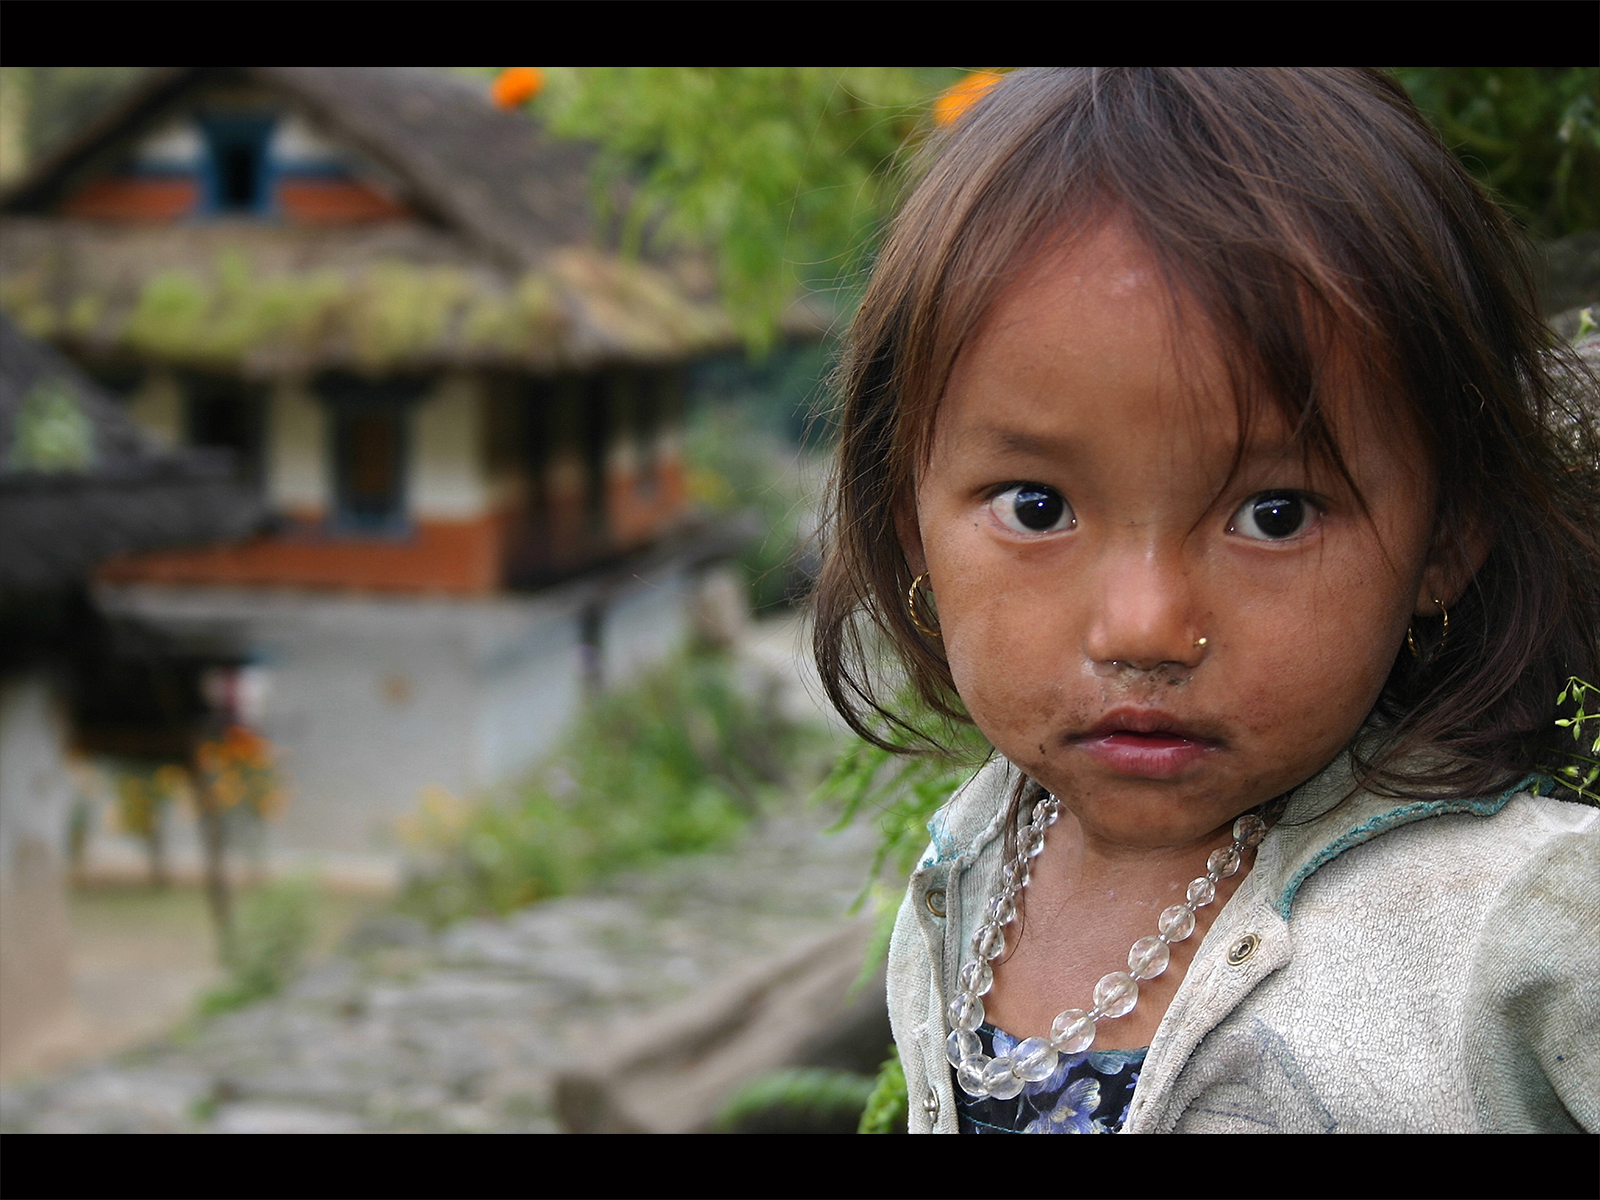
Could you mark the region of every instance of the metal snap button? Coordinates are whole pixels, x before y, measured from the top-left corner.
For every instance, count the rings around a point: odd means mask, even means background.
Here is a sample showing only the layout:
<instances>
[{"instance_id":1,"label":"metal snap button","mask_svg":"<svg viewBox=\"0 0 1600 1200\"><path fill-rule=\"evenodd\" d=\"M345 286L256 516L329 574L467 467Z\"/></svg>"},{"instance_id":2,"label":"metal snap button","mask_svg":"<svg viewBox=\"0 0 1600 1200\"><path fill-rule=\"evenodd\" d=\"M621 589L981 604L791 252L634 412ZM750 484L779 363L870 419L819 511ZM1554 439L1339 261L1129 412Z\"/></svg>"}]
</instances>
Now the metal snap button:
<instances>
[{"instance_id":1,"label":"metal snap button","mask_svg":"<svg viewBox=\"0 0 1600 1200\"><path fill-rule=\"evenodd\" d=\"M1253 956L1260 944L1260 939L1254 932L1243 936L1230 947L1227 956L1228 964L1235 966L1242 965Z\"/></svg>"},{"instance_id":2,"label":"metal snap button","mask_svg":"<svg viewBox=\"0 0 1600 1200\"><path fill-rule=\"evenodd\" d=\"M927 892L925 898L925 904L929 912L938 917L946 917L945 902L945 891L941 889L934 889Z\"/></svg>"},{"instance_id":3,"label":"metal snap button","mask_svg":"<svg viewBox=\"0 0 1600 1200\"><path fill-rule=\"evenodd\" d=\"M922 1107L931 1120L937 1121L940 1108L939 1098L933 1087L930 1085L923 1100Z\"/></svg>"}]
</instances>

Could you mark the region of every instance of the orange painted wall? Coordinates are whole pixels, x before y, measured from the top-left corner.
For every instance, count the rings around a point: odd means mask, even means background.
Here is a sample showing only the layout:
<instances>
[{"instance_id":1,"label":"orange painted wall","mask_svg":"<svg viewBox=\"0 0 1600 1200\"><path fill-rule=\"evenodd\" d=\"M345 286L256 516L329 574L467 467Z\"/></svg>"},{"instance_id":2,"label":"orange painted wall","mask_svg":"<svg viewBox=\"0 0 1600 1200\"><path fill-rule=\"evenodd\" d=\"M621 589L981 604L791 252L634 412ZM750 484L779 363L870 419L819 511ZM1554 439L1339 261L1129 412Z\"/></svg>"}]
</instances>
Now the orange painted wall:
<instances>
[{"instance_id":1,"label":"orange painted wall","mask_svg":"<svg viewBox=\"0 0 1600 1200\"><path fill-rule=\"evenodd\" d=\"M339 536L309 528L259 537L238 545L121 556L103 565L99 576L106 581L241 585L483 594L499 588L501 581L502 521L493 515L466 521L418 521L409 536L393 538Z\"/></svg>"},{"instance_id":2,"label":"orange painted wall","mask_svg":"<svg viewBox=\"0 0 1600 1200\"><path fill-rule=\"evenodd\" d=\"M276 195L279 208L293 222L307 224L338 224L387 219L409 215L410 210L372 188L353 180L306 180L284 179L277 184Z\"/></svg>"},{"instance_id":3,"label":"orange painted wall","mask_svg":"<svg viewBox=\"0 0 1600 1200\"><path fill-rule=\"evenodd\" d=\"M175 220L195 213L199 202L199 187L193 179L149 178L117 176L91 180L66 200L62 211L69 216L96 219L151 221ZM357 180L289 179L280 180L275 187L277 206L285 218L296 224L325 225L393 219L410 215L410 209Z\"/></svg>"},{"instance_id":4,"label":"orange painted wall","mask_svg":"<svg viewBox=\"0 0 1600 1200\"><path fill-rule=\"evenodd\" d=\"M130 177L108 177L91 181L67 199L62 208L66 215L82 218L124 220L171 220L188 215L195 209L200 193L193 179L165 179Z\"/></svg>"},{"instance_id":5,"label":"orange painted wall","mask_svg":"<svg viewBox=\"0 0 1600 1200\"><path fill-rule=\"evenodd\" d=\"M653 489L641 488L635 472L612 470L607 481L608 516L613 538L618 548L631 549L646 544L671 528L683 515L686 509L686 483L682 461L668 456L655 467L655 485Z\"/></svg>"}]
</instances>

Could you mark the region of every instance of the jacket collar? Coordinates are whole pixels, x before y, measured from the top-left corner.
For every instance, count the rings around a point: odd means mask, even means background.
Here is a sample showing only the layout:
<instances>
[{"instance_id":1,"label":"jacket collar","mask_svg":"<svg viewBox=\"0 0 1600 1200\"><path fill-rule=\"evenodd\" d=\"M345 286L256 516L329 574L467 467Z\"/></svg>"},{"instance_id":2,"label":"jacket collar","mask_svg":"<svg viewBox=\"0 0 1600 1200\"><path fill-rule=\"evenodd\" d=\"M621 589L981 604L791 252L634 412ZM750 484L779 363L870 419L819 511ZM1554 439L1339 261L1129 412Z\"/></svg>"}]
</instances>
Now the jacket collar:
<instances>
[{"instance_id":1,"label":"jacket collar","mask_svg":"<svg viewBox=\"0 0 1600 1200\"><path fill-rule=\"evenodd\" d=\"M1275 909L1287 921L1299 889L1312 874L1342 853L1390 831L1429 818L1453 814L1488 816L1500 811L1518 792L1542 791L1546 781L1539 774L1529 774L1502 793L1483 797L1442 797L1424 800L1410 800L1378 795L1358 786L1354 778L1351 752L1347 749L1322 771L1293 792L1282 816L1262 845L1255 870L1269 872L1274 882Z\"/></svg>"}]
</instances>

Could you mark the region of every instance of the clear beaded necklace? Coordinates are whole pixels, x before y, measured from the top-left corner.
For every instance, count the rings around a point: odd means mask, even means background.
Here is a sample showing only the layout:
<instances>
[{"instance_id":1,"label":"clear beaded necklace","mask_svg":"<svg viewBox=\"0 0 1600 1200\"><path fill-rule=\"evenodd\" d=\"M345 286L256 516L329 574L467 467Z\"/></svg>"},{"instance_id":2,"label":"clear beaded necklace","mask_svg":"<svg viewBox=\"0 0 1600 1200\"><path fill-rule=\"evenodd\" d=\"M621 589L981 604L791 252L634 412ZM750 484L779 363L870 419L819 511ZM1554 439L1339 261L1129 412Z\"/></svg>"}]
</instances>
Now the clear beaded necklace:
<instances>
[{"instance_id":1,"label":"clear beaded necklace","mask_svg":"<svg viewBox=\"0 0 1600 1200\"><path fill-rule=\"evenodd\" d=\"M1079 1054L1093 1045L1099 1020L1124 1016L1137 1006L1140 982L1159 977L1169 967L1170 945L1187 939L1194 931L1196 910L1213 902L1218 882L1239 872L1244 851L1259 844L1268 828L1259 811L1236 819L1231 845L1214 851L1207 859L1207 874L1189 883L1184 901L1164 909L1158 919L1158 934L1136 940L1129 953L1127 970L1108 973L1095 985L1091 1010L1065 1009L1054 1018L1050 1036L1025 1038L1010 1054L991 1058L983 1053L977 1031L985 1016L982 998L993 984L991 962L1005 952L1005 927L1015 921L1017 897L1030 880L1030 863L1043 849L1046 831L1059 817L1059 801L1048 793L1033 806L1030 822L1018 832L1018 854L1002 869L1001 888L987 903L984 920L972 937L970 959L960 969L957 992L948 1007L950 1031L946 1051L960 1087L972 1097L1006 1100L1019 1095L1026 1083L1046 1080L1055 1070L1059 1054Z\"/></svg>"}]
</instances>

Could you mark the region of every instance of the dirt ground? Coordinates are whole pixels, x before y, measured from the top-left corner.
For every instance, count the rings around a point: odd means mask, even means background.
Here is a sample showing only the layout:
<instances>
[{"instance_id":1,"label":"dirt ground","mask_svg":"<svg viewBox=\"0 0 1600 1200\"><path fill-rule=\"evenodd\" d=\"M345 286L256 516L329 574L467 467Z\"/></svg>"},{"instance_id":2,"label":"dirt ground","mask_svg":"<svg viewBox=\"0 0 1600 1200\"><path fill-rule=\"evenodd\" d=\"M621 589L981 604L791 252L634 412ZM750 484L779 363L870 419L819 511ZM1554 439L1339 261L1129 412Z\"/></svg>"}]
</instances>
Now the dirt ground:
<instances>
[{"instance_id":1,"label":"dirt ground","mask_svg":"<svg viewBox=\"0 0 1600 1200\"><path fill-rule=\"evenodd\" d=\"M191 1016L202 993L222 980L211 923L200 888L180 885L158 890L140 884L78 888L70 896L72 939L72 1008L5 1081L9 1083L56 1073L140 1046L177 1028ZM315 913L317 930L312 962L325 957L381 898L323 893Z\"/></svg>"}]
</instances>

